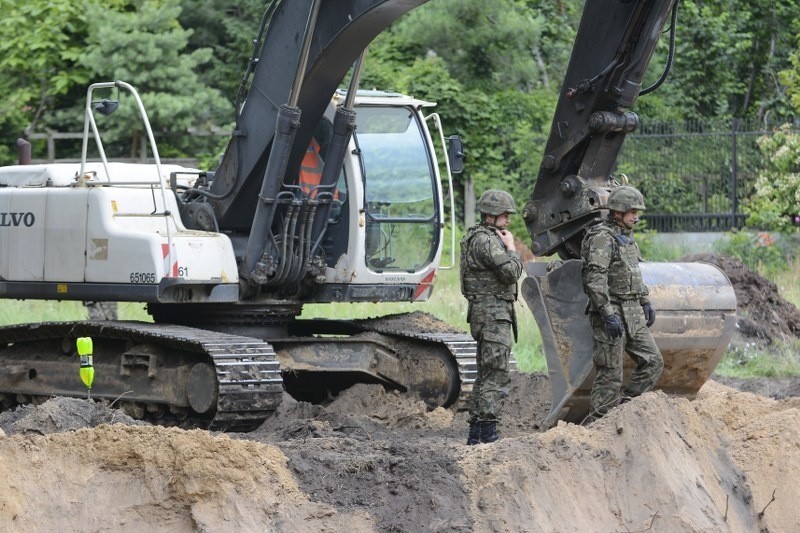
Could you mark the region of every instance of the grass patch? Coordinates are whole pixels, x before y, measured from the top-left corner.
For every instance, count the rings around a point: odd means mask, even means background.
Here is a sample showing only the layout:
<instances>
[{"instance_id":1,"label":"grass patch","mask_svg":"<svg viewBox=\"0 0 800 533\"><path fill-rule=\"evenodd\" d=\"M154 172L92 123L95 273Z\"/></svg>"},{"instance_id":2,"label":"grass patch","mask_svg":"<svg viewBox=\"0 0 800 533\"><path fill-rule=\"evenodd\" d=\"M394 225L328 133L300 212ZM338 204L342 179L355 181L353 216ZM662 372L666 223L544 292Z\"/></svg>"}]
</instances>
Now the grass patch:
<instances>
[{"instance_id":1,"label":"grass patch","mask_svg":"<svg viewBox=\"0 0 800 533\"><path fill-rule=\"evenodd\" d=\"M0 304L0 325L7 325L27 323L84 320L88 319L88 313L82 302L74 301L6 300ZM144 304L136 302L119 302L118 307L119 319L124 320L137 320L151 322L153 321L144 309Z\"/></svg>"},{"instance_id":2,"label":"grass patch","mask_svg":"<svg viewBox=\"0 0 800 533\"><path fill-rule=\"evenodd\" d=\"M767 349L761 348L754 344L748 344L729 347L716 370L721 376L746 379L761 377L789 377L800 376L800 340L795 339L783 342L777 341ZM758 268L759 274L774 282L778 288L779 295L795 306L800 308L800 286L797 282L800 278L800 260L793 258L788 260L785 267L781 269L774 269Z\"/></svg>"},{"instance_id":3,"label":"grass patch","mask_svg":"<svg viewBox=\"0 0 800 533\"><path fill-rule=\"evenodd\" d=\"M729 348L716 370L721 376L745 379L764 377L771 378L800 376L800 341L796 340L773 346L771 350L767 351L759 348L754 345L746 345Z\"/></svg>"},{"instance_id":4,"label":"grass patch","mask_svg":"<svg viewBox=\"0 0 800 533\"><path fill-rule=\"evenodd\" d=\"M780 295L785 299L797 307L800 307L800 273L800 259L793 259L788 265L787 269L778 272L771 276L771 280L777 285Z\"/></svg>"}]
</instances>

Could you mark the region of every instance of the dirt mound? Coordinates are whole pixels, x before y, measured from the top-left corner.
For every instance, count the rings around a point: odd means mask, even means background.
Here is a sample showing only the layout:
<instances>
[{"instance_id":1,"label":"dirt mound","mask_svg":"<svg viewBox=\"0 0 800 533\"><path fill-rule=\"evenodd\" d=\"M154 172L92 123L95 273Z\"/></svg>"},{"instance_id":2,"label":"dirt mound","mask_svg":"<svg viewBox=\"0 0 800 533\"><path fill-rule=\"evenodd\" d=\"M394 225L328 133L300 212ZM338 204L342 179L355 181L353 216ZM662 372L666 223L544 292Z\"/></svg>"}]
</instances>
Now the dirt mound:
<instances>
[{"instance_id":1,"label":"dirt mound","mask_svg":"<svg viewBox=\"0 0 800 533\"><path fill-rule=\"evenodd\" d=\"M22 405L13 411L7 411L0 414L0 428L7 433L34 434L47 434L98 426L104 424L148 425L146 422L135 420L119 410L109 408L106 403L74 398L55 397L38 406Z\"/></svg>"},{"instance_id":2,"label":"dirt mound","mask_svg":"<svg viewBox=\"0 0 800 533\"><path fill-rule=\"evenodd\" d=\"M386 316L354 321L354 322L367 324L371 327L385 331L390 331L405 332L414 331L422 333L464 333L443 320L437 318L429 313L420 311L396 314Z\"/></svg>"},{"instance_id":3,"label":"dirt mound","mask_svg":"<svg viewBox=\"0 0 800 533\"><path fill-rule=\"evenodd\" d=\"M711 263L720 268L729 278L736 294L739 319L737 323L739 334L745 337L761 339L767 342L800 337L800 310L781 296L775 284L751 270L737 258L706 253L686 256L679 261Z\"/></svg>"},{"instance_id":4,"label":"dirt mound","mask_svg":"<svg viewBox=\"0 0 800 533\"><path fill-rule=\"evenodd\" d=\"M0 531L104 530L123 531L545 531L613 531L794 531L800 526L795 509L800 493L800 397L777 401L708 382L694 402L652 392L618 408L588 428L563 423L544 433L536 429L550 406L546 376L516 374L508 401L502 439L493 445L465 446L466 413L443 409L427 412L422 403L373 385L360 385L346 391L326 407L286 399L278 412L254 433L229 435L127 424L124 416L106 405L77 400L54 399L0 420L9 437L0 438L0 469L6 473L0 496Z\"/></svg>"}]
</instances>

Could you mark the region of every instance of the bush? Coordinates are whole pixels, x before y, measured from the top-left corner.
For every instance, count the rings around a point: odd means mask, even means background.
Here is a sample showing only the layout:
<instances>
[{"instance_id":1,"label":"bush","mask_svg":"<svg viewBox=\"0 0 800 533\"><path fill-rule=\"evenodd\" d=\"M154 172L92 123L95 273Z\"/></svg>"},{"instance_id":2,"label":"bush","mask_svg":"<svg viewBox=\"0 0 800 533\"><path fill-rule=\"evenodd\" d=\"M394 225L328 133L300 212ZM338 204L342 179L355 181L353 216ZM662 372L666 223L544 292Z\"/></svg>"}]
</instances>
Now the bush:
<instances>
[{"instance_id":1,"label":"bush","mask_svg":"<svg viewBox=\"0 0 800 533\"><path fill-rule=\"evenodd\" d=\"M797 232L797 227L793 221L800 213L800 134L791 130L791 126L785 124L773 134L760 137L758 144L764 157L765 169L759 172L755 185L755 193L750 198L745 207L745 211L748 215L748 225L771 230Z\"/></svg>"},{"instance_id":2,"label":"bush","mask_svg":"<svg viewBox=\"0 0 800 533\"><path fill-rule=\"evenodd\" d=\"M739 258L747 267L768 277L772 277L776 274L788 268L789 261L796 258L797 242L796 236L775 234L767 232L732 232L727 239L719 240L714 246L715 251L720 254Z\"/></svg>"}]
</instances>

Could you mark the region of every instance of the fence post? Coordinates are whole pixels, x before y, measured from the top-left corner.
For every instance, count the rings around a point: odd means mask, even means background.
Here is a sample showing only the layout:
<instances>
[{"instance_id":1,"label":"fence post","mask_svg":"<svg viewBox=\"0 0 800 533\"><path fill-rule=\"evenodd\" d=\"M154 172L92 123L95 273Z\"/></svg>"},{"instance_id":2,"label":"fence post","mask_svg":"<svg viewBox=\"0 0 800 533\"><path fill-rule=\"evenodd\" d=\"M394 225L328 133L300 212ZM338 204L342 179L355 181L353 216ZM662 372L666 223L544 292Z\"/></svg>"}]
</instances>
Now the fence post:
<instances>
[{"instance_id":1,"label":"fence post","mask_svg":"<svg viewBox=\"0 0 800 533\"><path fill-rule=\"evenodd\" d=\"M474 186L472 179L468 177L464 181L464 218L465 228L469 228L475 224L475 216L476 204Z\"/></svg>"},{"instance_id":2,"label":"fence post","mask_svg":"<svg viewBox=\"0 0 800 533\"><path fill-rule=\"evenodd\" d=\"M732 204L731 227L730 229L735 229L737 225L738 199L738 165L737 142L737 135L739 124L739 120L735 118L732 121L732 146L731 157L732 185L731 198Z\"/></svg>"},{"instance_id":3,"label":"fence post","mask_svg":"<svg viewBox=\"0 0 800 533\"><path fill-rule=\"evenodd\" d=\"M140 139L140 153L139 158L142 163L147 163L148 151L148 139L146 133L143 133Z\"/></svg>"},{"instance_id":4,"label":"fence post","mask_svg":"<svg viewBox=\"0 0 800 533\"><path fill-rule=\"evenodd\" d=\"M55 162L56 156L55 143L55 139L53 130L48 129L46 130L47 154L47 158L49 163Z\"/></svg>"}]
</instances>

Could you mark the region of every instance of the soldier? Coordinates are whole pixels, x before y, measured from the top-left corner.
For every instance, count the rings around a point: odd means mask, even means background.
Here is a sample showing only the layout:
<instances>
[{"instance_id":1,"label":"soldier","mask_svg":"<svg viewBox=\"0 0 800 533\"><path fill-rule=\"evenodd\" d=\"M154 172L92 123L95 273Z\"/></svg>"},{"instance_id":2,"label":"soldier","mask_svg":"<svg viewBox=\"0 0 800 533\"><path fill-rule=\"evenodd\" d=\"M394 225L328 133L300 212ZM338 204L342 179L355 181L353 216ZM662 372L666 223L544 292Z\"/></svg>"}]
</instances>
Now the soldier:
<instances>
[{"instance_id":1,"label":"soldier","mask_svg":"<svg viewBox=\"0 0 800 533\"><path fill-rule=\"evenodd\" d=\"M512 343L512 332L516 341L516 319L514 305L517 295L517 283L522 271L522 261L516 251L512 233L507 230L511 214L516 213L514 201L508 192L496 190L486 190L478 200L478 208L481 213L481 222L469 229L461 241L460 276L462 293L468 301L468 311L467 318L473 338L478 342L477 363L477 376L469 401L470 418L467 444L490 443L498 439L497 427L502 406L507 395L510 380L508 367Z\"/></svg>"},{"instance_id":2,"label":"soldier","mask_svg":"<svg viewBox=\"0 0 800 533\"><path fill-rule=\"evenodd\" d=\"M619 186L613 189L608 199L609 214L607 219L591 228L583 239L581 248L583 289L589 298L587 309L593 332L593 360L596 374L591 393L589 422L601 417L615 406L652 389L660 376L664 365L663 358L648 328L655 322L656 315L648 297L649 291L643 281L639 265L641 258L640 251L632 236L632 229L639 219L639 212L645 210L643 195L631 186ZM627 386L620 396L623 377L623 351L627 352L637 364Z\"/></svg>"}]
</instances>

